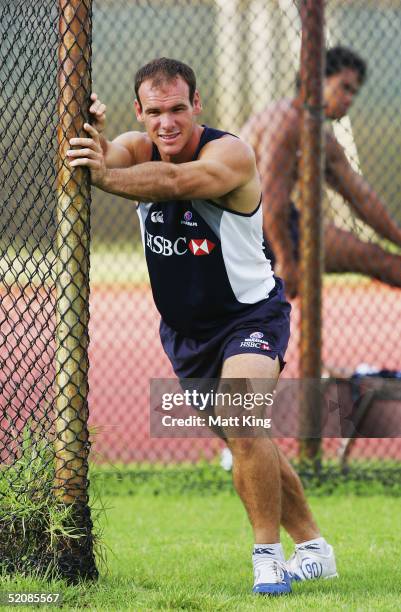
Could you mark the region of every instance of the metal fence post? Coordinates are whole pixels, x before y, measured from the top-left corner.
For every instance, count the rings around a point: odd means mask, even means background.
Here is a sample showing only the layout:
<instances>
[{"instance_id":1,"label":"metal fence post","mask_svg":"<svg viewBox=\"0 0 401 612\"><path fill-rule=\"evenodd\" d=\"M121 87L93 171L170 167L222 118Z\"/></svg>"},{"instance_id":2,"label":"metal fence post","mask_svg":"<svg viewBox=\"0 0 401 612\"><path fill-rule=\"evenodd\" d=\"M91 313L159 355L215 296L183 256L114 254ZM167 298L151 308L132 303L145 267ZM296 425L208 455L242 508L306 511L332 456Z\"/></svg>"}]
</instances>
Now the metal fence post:
<instances>
[{"instance_id":1,"label":"metal fence post","mask_svg":"<svg viewBox=\"0 0 401 612\"><path fill-rule=\"evenodd\" d=\"M321 299L323 263L322 254L322 219L321 208L324 152L323 143L323 102L322 91L324 56L324 0L302 0L301 7L302 33L301 66L301 92L303 103L302 111L300 176L301 216L301 243L300 282L301 304L300 375L303 382L302 389L300 423L300 459L317 459L319 454L321 414L319 381L321 376L321 328L322 324Z\"/></svg>"},{"instance_id":2,"label":"metal fence post","mask_svg":"<svg viewBox=\"0 0 401 612\"><path fill-rule=\"evenodd\" d=\"M81 534L74 544L66 541L60 553L61 573L77 577L96 577L97 573L93 557L90 514L88 506L88 466L89 440L87 424L88 416L88 352L89 290L89 212L90 196L89 175L86 169L71 169L65 161L70 138L84 135L83 125L90 95L91 23L91 0L60 0L59 36L59 60L58 83L59 88L58 111L59 116L58 135L59 152L58 157L57 256L57 283L56 376L56 433L55 450L56 456L55 493L61 503L74 506L74 521Z\"/></svg>"}]
</instances>

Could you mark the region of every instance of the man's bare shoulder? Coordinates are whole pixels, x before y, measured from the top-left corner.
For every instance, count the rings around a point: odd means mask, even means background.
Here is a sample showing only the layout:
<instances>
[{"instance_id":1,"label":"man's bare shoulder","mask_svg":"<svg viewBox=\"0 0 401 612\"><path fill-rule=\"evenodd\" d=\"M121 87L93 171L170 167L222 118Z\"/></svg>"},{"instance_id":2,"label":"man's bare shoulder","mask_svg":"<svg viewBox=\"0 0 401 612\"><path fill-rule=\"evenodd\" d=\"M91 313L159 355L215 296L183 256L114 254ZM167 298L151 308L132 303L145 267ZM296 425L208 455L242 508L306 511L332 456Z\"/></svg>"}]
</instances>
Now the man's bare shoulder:
<instances>
[{"instance_id":1,"label":"man's bare shoulder","mask_svg":"<svg viewBox=\"0 0 401 612\"><path fill-rule=\"evenodd\" d=\"M123 146L130 152L131 156L136 164L143 163L151 160L152 153L152 142L146 132L130 131L120 135L113 140L113 143Z\"/></svg>"},{"instance_id":2,"label":"man's bare shoulder","mask_svg":"<svg viewBox=\"0 0 401 612\"><path fill-rule=\"evenodd\" d=\"M240 134L242 138L249 143L256 149L260 143L268 140L280 133L285 137L298 137L300 121L300 112L291 99L283 99L271 104L261 111L250 118L243 127Z\"/></svg>"},{"instance_id":3,"label":"man's bare shoulder","mask_svg":"<svg viewBox=\"0 0 401 612\"><path fill-rule=\"evenodd\" d=\"M237 185L232 189L228 189L225 195L218 198L213 198L216 202L229 208L241 212L250 212L254 211L260 199L261 187L258 173L256 167L255 153L251 146L240 138L227 134L220 138L209 141L202 149L198 159L213 163L221 176L236 176ZM223 166L227 172L222 171Z\"/></svg>"},{"instance_id":4,"label":"man's bare shoulder","mask_svg":"<svg viewBox=\"0 0 401 612\"><path fill-rule=\"evenodd\" d=\"M231 155L240 156L245 160L253 161L255 157L254 152L250 144L243 139L226 133L223 137L209 141L202 149L200 154L200 158Z\"/></svg>"},{"instance_id":5,"label":"man's bare shoulder","mask_svg":"<svg viewBox=\"0 0 401 612\"><path fill-rule=\"evenodd\" d=\"M289 121L299 121L299 112L298 108L294 104L294 99L283 98L274 103L271 104L266 107L259 113L256 116L261 123L264 124L272 122L275 123L275 118L281 119L285 119Z\"/></svg>"},{"instance_id":6,"label":"man's bare shoulder","mask_svg":"<svg viewBox=\"0 0 401 612\"><path fill-rule=\"evenodd\" d=\"M236 168L240 171L246 173L251 178L256 172L256 160L255 153L251 145L240 138L227 134L221 138L212 140L205 145L200 152L199 159L210 161L222 162L226 165Z\"/></svg>"}]
</instances>

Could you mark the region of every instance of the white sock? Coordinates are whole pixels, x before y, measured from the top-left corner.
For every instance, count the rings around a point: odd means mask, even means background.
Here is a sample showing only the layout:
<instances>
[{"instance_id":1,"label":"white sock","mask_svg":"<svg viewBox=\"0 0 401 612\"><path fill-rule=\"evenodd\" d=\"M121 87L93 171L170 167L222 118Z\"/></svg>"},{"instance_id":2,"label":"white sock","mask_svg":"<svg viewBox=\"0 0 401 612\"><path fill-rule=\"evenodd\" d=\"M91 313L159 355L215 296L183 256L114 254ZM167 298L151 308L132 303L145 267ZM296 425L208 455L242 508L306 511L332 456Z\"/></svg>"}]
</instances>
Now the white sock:
<instances>
[{"instance_id":1,"label":"white sock","mask_svg":"<svg viewBox=\"0 0 401 612\"><path fill-rule=\"evenodd\" d=\"M254 559L270 558L279 560L280 561L285 561L284 552L280 542L273 544L254 544L253 555Z\"/></svg>"},{"instance_id":2,"label":"white sock","mask_svg":"<svg viewBox=\"0 0 401 612\"><path fill-rule=\"evenodd\" d=\"M316 552L323 554L327 554L329 550L328 545L324 537L320 537L315 539L310 540L297 544L296 545L296 549L301 548L307 547Z\"/></svg>"}]
</instances>

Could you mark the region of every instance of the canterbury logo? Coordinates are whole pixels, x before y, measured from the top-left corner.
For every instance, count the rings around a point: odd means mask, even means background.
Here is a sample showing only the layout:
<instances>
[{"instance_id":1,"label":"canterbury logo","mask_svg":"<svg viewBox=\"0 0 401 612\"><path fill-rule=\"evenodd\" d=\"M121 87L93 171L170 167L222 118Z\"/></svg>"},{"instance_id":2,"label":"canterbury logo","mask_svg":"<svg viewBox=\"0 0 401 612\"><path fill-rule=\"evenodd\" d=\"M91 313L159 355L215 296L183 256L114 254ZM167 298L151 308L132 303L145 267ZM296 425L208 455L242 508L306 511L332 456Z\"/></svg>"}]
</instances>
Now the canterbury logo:
<instances>
[{"instance_id":1,"label":"canterbury logo","mask_svg":"<svg viewBox=\"0 0 401 612\"><path fill-rule=\"evenodd\" d=\"M151 213L151 221L155 223L164 223L163 215L163 211L155 211Z\"/></svg>"},{"instance_id":2,"label":"canterbury logo","mask_svg":"<svg viewBox=\"0 0 401 612\"><path fill-rule=\"evenodd\" d=\"M192 253L197 256L204 255L209 255L215 247L215 244L210 241L206 239L191 239L189 243L189 248Z\"/></svg>"},{"instance_id":3,"label":"canterbury logo","mask_svg":"<svg viewBox=\"0 0 401 612\"><path fill-rule=\"evenodd\" d=\"M259 548L255 548L253 552L253 554L264 554L273 555L273 550L269 548L265 547L261 547Z\"/></svg>"}]
</instances>

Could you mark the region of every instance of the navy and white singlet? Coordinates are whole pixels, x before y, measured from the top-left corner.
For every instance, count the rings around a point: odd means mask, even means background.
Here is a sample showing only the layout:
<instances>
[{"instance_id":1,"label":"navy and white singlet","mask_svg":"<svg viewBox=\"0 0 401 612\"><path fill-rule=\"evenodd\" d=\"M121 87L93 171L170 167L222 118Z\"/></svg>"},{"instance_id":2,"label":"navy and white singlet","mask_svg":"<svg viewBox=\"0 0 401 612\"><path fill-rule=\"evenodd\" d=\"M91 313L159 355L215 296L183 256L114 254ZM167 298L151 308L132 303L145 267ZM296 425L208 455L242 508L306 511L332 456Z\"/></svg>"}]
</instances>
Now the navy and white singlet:
<instances>
[{"instance_id":1,"label":"navy and white singlet","mask_svg":"<svg viewBox=\"0 0 401 612\"><path fill-rule=\"evenodd\" d=\"M219 364L227 355L220 352L235 333L243 329L242 345L234 353L259 352L261 342L251 341L248 336L255 332L264 337L270 319L270 329L277 338L277 352L282 362L289 335L289 305L284 298L281 281L275 278L263 248L262 215L261 204L250 214L232 211L210 200L194 199L137 204L141 231L154 301L162 319L160 330L162 343L178 376L185 377L217 377ZM203 146L212 140L224 137L227 133L204 126L193 160L197 159ZM216 353L216 367L199 367L202 352L211 356L211 351ZM280 320L281 332L274 334L273 321L277 316L286 320ZM152 161L160 161L160 154L153 144ZM267 339L263 350L269 352Z\"/></svg>"}]
</instances>

